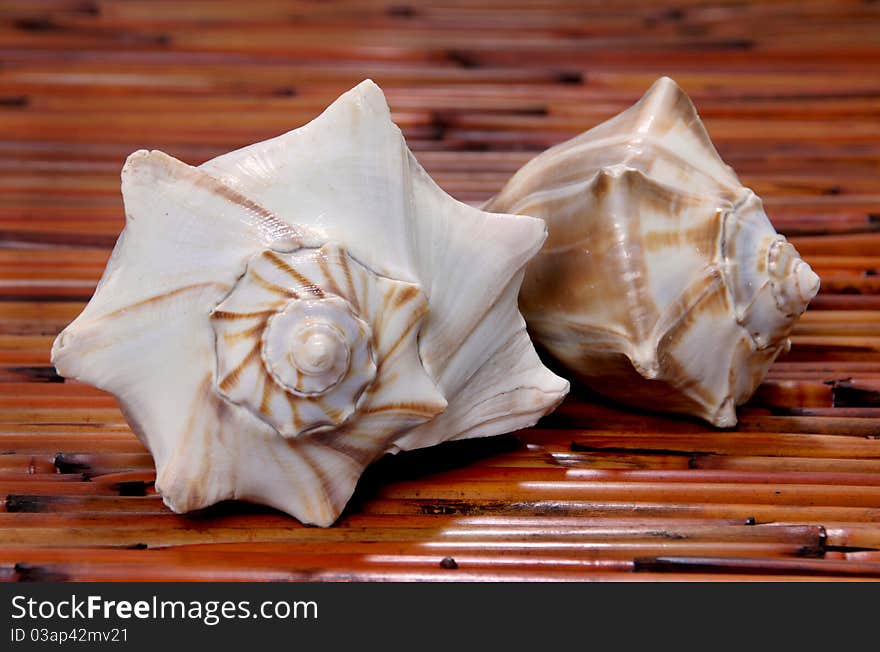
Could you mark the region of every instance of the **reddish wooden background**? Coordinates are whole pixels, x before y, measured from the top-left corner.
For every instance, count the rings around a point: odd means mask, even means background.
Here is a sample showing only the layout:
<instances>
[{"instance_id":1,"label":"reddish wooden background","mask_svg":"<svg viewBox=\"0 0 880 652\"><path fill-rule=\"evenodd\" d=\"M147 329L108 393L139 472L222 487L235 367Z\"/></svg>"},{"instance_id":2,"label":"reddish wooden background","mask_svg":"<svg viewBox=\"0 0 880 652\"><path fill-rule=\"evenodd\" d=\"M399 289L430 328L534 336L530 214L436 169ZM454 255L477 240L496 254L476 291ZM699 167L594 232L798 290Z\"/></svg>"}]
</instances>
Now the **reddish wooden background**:
<instances>
[{"instance_id":1,"label":"reddish wooden background","mask_svg":"<svg viewBox=\"0 0 880 652\"><path fill-rule=\"evenodd\" d=\"M695 1L387 0L328 2L264 0L1 0L0 16L0 498L0 577L7 579L518 579L877 578L880 574L880 3L864 0ZM51 340L88 300L122 222L118 172L128 152L157 147L192 164L301 125L342 92L369 75L384 88L398 123L420 160L448 192L466 201L484 201L530 156L626 108L661 74L671 75L692 95L722 155L765 200L769 215L822 276L822 291L795 332L793 351L780 359L733 431L716 431L696 422L616 409L577 389L555 415L525 432L382 460L367 476L342 521L332 529L305 528L281 514L253 506L229 503L189 517L172 515L153 492L153 464L107 395L57 378L47 360Z\"/></svg>"}]
</instances>

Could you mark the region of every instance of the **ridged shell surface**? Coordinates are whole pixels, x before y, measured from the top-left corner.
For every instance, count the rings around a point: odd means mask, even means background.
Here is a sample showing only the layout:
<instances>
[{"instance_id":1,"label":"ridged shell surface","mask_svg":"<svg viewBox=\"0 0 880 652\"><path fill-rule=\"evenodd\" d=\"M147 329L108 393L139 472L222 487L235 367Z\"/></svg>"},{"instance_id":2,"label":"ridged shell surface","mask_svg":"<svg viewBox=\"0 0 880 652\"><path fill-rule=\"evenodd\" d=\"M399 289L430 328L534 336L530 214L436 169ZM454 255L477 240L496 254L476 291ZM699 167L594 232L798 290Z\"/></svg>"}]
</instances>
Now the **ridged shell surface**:
<instances>
[{"instance_id":1,"label":"ridged shell surface","mask_svg":"<svg viewBox=\"0 0 880 652\"><path fill-rule=\"evenodd\" d=\"M550 231L546 245L528 268L519 304L535 339L579 378L600 393L632 406L697 415L722 428L736 424L735 406L750 398L778 354L787 348L792 327L818 289L819 279L784 237L775 232L754 192L742 186L734 172L719 157L688 96L671 80L663 77L631 108L595 128L541 154L519 170L485 209L544 218Z\"/></svg>"},{"instance_id":2,"label":"ridged shell surface","mask_svg":"<svg viewBox=\"0 0 880 652\"><path fill-rule=\"evenodd\" d=\"M132 153L121 174L127 222L92 300L56 340L51 357L60 373L115 393L131 427L150 449L157 467L156 488L173 511L185 512L233 498L271 505L311 524L329 525L340 515L365 467L385 453L428 446L448 440L493 435L528 426L560 403L569 385L540 364L516 304L525 266L547 237L543 220L484 212L458 202L440 190L415 160L393 122L381 90L369 80L346 93L307 126L192 167L158 151Z\"/></svg>"}]
</instances>

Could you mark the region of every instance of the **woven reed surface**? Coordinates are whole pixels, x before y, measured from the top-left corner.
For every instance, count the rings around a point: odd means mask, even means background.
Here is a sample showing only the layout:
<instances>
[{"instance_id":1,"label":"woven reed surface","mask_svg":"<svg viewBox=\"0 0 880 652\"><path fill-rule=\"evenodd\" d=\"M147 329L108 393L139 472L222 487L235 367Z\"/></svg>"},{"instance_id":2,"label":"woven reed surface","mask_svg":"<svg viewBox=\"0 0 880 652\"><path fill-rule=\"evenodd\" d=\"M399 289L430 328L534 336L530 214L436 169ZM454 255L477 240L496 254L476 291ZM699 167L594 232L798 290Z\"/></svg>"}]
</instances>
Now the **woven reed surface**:
<instances>
[{"instance_id":1,"label":"woven reed surface","mask_svg":"<svg viewBox=\"0 0 880 652\"><path fill-rule=\"evenodd\" d=\"M0 496L0 577L6 580L349 579L864 579L880 577L880 121L880 3L868 1L642 2L539 0L380 0L332 3L237 0L3 0L0 4ZM387 458L369 470L341 521L331 529L306 528L281 513L245 504L225 504L188 517L171 514L154 492L152 459L128 429L111 396L56 377L47 357L53 337L87 302L123 222L118 173L128 152L156 147L192 164L306 123L339 94L369 75L382 86L412 149L441 186L464 201L484 201L528 158L626 108L662 73L673 76L692 97L722 155L765 200L770 217L822 276L822 290L794 332L792 351L777 362L734 430L716 431L697 422L618 409L576 388L557 413L528 431Z\"/></svg>"}]
</instances>

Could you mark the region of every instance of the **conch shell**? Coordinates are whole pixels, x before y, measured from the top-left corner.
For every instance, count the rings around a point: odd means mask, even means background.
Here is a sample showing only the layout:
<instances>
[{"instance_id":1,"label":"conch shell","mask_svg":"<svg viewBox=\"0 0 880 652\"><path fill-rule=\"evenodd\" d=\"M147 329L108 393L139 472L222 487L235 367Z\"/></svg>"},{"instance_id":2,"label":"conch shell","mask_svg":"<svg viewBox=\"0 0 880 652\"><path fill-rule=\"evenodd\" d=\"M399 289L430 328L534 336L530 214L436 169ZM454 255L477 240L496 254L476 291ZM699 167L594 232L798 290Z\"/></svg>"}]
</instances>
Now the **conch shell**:
<instances>
[{"instance_id":1,"label":"conch shell","mask_svg":"<svg viewBox=\"0 0 880 652\"><path fill-rule=\"evenodd\" d=\"M736 424L735 407L751 397L777 355L788 347L791 329L819 288L819 279L787 240L775 232L754 192L742 186L732 169L720 159L690 99L670 78L660 78L634 106L597 127L544 152L526 164L484 208L546 219L549 230L548 243L528 267L519 305L536 340L583 381L598 392L628 405L697 415L721 428Z\"/></svg>"},{"instance_id":2,"label":"conch shell","mask_svg":"<svg viewBox=\"0 0 880 652\"><path fill-rule=\"evenodd\" d=\"M115 394L132 429L150 449L157 467L156 487L171 510L182 513L233 498L271 505L309 523L329 525L340 515L365 467L383 454L433 445L448 440L493 435L529 426L563 400L569 384L546 369L536 355L516 304L525 266L547 237L545 223L538 219L487 213L454 200L434 183L409 151L378 86L367 80L342 96L307 126L192 167L158 151L132 153L121 174L127 222L92 300L55 341L51 357L59 372Z\"/></svg>"}]
</instances>

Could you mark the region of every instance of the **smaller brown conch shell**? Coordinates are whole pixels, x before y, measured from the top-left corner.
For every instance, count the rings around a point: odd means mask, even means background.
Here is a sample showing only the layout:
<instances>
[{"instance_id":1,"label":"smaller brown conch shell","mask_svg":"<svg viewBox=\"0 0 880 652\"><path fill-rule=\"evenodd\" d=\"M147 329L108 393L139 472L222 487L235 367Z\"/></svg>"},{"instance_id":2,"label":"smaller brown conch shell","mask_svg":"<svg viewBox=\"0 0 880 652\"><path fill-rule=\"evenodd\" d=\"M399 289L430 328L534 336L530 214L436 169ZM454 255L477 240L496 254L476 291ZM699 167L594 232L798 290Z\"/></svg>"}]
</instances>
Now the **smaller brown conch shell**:
<instances>
[{"instance_id":1,"label":"smaller brown conch shell","mask_svg":"<svg viewBox=\"0 0 880 652\"><path fill-rule=\"evenodd\" d=\"M756 194L742 186L732 169L720 159L689 98L670 78L662 78L631 108L595 128L541 154L521 168L485 209L543 218L548 223L549 239L537 257L529 264L519 301L531 333L547 350L596 391L629 405L697 415L722 428L736 424L735 406L750 398L778 354L788 348L791 329L817 291L820 281L790 243L773 229Z\"/></svg>"}]
</instances>

